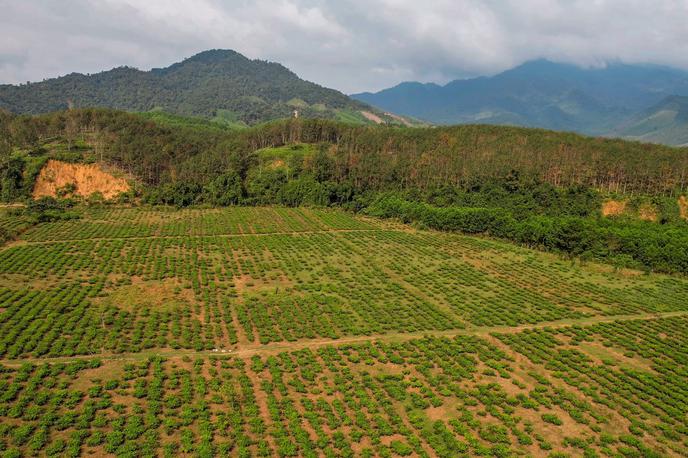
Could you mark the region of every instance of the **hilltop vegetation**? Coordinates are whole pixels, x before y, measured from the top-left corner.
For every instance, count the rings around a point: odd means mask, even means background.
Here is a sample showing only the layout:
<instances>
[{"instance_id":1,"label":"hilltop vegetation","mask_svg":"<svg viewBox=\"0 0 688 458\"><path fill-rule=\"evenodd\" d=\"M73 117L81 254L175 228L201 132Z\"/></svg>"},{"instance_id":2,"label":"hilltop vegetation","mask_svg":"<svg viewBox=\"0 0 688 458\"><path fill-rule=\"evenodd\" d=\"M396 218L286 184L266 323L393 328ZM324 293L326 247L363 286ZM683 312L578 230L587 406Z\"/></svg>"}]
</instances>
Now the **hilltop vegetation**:
<instances>
[{"instance_id":1,"label":"hilltop vegetation","mask_svg":"<svg viewBox=\"0 0 688 458\"><path fill-rule=\"evenodd\" d=\"M356 101L337 91L303 80L283 66L277 63L250 59L232 50L209 50L167 67L143 71L128 67L122 67L91 75L73 74L40 82L16 86L0 84L0 107L19 114L36 114L62 110L68 107L105 107L138 112L162 110L175 114L203 117L234 126L245 126L272 119L287 117L296 109L305 117L357 119L361 123L366 119L357 112L361 110L376 111L364 103Z\"/></svg>"},{"instance_id":2,"label":"hilltop vegetation","mask_svg":"<svg viewBox=\"0 0 688 458\"><path fill-rule=\"evenodd\" d=\"M182 117L171 123L169 116L160 121L155 118L102 109L84 109L31 117L18 117L5 114L0 118L5 155L14 150L25 152L28 157L47 155L50 141L62 140L66 147L61 151L77 160L97 151L98 158L130 172L148 186L183 183L204 185L225 172L236 172L243 178L260 163L256 150L300 143L317 145L317 159L303 164L304 171L330 182L349 185L356 189L425 191L445 186L468 188L490 180L501 180L514 173L520 180L547 183L555 187L584 186L612 192L658 195L682 193L688 186L688 150L617 140L585 137L574 134L532 129L479 125L411 129L380 126L362 126L325 120L279 120L240 131L218 128L215 124L194 120L186 123Z\"/></svg>"},{"instance_id":3,"label":"hilltop vegetation","mask_svg":"<svg viewBox=\"0 0 688 458\"><path fill-rule=\"evenodd\" d=\"M0 247L0 451L6 457L106 455L127 456L385 456L628 456L657 457L686 454L687 377L684 369L688 305L688 228L677 202L685 188L686 150L537 130L483 126L419 129L362 126L325 120L282 120L240 130L196 118L87 109L31 117L0 114L0 189L4 202L27 201L26 208L0 208L0 238L15 241ZM43 164L49 161L104 164L131 177L132 190L119 196L122 207L64 190L59 199L27 200ZM600 217L601 204L612 196L634 208L651 203L657 210L656 222ZM571 258L528 249L545 249Z\"/></svg>"}]
</instances>

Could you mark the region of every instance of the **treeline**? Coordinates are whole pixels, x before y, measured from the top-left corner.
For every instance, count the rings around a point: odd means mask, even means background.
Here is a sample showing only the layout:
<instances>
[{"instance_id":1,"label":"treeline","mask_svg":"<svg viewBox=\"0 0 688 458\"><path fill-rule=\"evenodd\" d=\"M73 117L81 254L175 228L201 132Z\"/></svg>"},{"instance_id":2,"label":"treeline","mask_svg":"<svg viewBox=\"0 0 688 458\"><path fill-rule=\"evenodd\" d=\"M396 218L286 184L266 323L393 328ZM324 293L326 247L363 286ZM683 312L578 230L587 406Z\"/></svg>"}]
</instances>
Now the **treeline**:
<instances>
[{"instance_id":1,"label":"treeline","mask_svg":"<svg viewBox=\"0 0 688 458\"><path fill-rule=\"evenodd\" d=\"M505 177L513 171L524 177L562 187L577 185L626 194L671 194L685 191L688 186L688 148L678 148L612 139L585 137L577 134L503 126L469 125L435 128L400 129L371 126L350 126L322 120L289 120L270 124L244 133L253 149L297 142L331 144L330 154L333 162L334 179L351 181L355 186L376 189L425 189L448 185L469 187L485 180Z\"/></svg>"},{"instance_id":2,"label":"treeline","mask_svg":"<svg viewBox=\"0 0 688 458\"><path fill-rule=\"evenodd\" d=\"M84 109L32 117L0 115L0 126L6 146L3 157L8 161L11 149L23 149L35 157L48 152L42 149L49 139L62 138L70 144L80 138L86 140L95 158L119 167L139 179L144 187L176 186L200 189L224 174L238 174L246 191L249 186L245 179L262 164L255 150L297 143L323 145L324 155L320 160L327 163L327 181L359 191L426 191L445 187L468 190L488 181L501 180L516 172L521 180L546 183L558 188L584 187L624 194L677 195L688 188L688 149L582 136L536 129L492 126L462 126L435 128L403 128L379 126L357 126L325 120L287 120L274 122L239 131L219 129L215 126L189 122L189 126L160 124L138 115L103 109ZM315 175L306 157L298 173Z\"/></svg>"},{"instance_id":3,"label":"treeline","mask_svg":"<svg viewBox=\"0 0 688 458\"><path fill-rule=\"evenodd\" d=\"M5 165L12 164L21 168L40 158L51 157L65 160L80 161L86 160L103 162L117 167L136 179L145 187L156 186L165 182L202 182L230 167L229 155L236 149L244 152L245 148L233 148L231 132L216 127L193 124L188 127L160 125L142 116L113 110L99 109L85 109L60 112L37 116L13 116L6 112L0 112L0 176L6 176L10 172ZM57 158L54 145L59 144L61 152ZM13 175L9 179L18 178Z\"/></svg>"},{"instance_id":4,"label":"treeline","mask_svg":"<svg viewBox=\"0 0 688 458\"><path fill-rule=\"evenodd\" d=\"M415 223L435 230L460 232L470 234L484 234L517 242L529 247L564 253L568 255L617 263L624 266L645 267L655 271L688 274L688 226L684 224L676 225L670 224L662 225L639 221L623 221L588 217L521 214L502 208L435 207L422 202L410 202L393 195L384 195L374 202L364 211L370 216L399 219L407 223Z\"/></svg>"}]
</instances>

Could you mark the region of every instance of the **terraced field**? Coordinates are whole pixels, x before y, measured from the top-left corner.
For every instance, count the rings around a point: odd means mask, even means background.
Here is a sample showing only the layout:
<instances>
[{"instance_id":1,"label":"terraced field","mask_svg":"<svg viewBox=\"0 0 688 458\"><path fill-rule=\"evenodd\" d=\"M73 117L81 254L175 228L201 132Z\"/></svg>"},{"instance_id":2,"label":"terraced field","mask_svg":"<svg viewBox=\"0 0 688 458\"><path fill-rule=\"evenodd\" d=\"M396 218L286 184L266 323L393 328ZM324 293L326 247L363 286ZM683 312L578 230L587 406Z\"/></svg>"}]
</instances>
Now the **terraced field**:
<instances>
[{"instance_id":1,"label":"terraced field","mask_svg":"<svg viewBox=\"0 0 688 458\"><path fill-rule=\"evenodd\" d=\"M418 230L405 226L356 217L334 210L253 208L167 210L114 208L84 210L83 219L33 225L0 251L0 452L4 456L414 456L684 456L688 453L687 408L688 279L647 274L565 259L487 239Z\"/></svg>"}]
</instances>

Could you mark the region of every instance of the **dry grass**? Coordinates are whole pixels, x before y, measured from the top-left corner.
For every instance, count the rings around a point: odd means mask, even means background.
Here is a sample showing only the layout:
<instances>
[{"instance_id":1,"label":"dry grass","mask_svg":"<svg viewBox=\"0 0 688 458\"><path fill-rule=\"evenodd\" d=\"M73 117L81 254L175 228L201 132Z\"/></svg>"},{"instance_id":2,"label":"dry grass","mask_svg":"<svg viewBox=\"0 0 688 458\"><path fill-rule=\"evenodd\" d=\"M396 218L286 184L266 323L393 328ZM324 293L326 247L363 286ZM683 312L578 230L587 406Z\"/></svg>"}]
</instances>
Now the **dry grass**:
<instances>
[{"instance_id":1,"label":"dry grass","mask_svg":"<svg viewBox=\"0 0 688 458\"><path fill-rule=\"evenodd\" d=\"M678 200L679 212L682 219L688 220L688 199L684 196L680 196Z\"/></svg>"},{"instance_id":2,"label":"dry grass","mask_svg":"<svg viewBox=\"0 0 688 458\"><path fill-rule=\"evenodd\" d=\"M618 216L623 215L627 207L627 202L625 201L610 200L603 203L601 211L602 211L602 215L606 217L611 216Z\"/></svg>"},{"instance_id":3,"label":"dry grass","mask_svg":"<svg viewBox=\"0 0 688 458\"><path fill-rule=\"evenodd\" d=\"M655 222L658 220L658 215L657 210L652 204L648 203L644 203L639 207L638 212L638 216L641 220Z\"/></svg>"}]
</instances>

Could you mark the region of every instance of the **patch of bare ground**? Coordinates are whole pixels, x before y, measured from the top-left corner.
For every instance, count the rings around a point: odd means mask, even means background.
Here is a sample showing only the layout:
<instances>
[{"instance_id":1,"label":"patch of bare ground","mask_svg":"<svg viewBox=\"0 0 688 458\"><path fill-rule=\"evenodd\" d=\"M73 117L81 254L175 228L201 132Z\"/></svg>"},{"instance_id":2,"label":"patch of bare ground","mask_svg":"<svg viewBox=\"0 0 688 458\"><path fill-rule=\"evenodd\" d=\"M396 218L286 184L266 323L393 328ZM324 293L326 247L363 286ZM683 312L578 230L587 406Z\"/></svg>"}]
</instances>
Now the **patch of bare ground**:
<instances>
[{"instance_id":1,"label":"patch of bare ground","mask_svg":"<svg viewBox=\"0 0 688 458\"><path fill-rule=\"evenodd\" d=\"M585 342L569 348L581 350L592 359L598 363L605 363L605 361L610 361L621 367L648 372L655 373L651 362L637 355L631 358L627 356L620 350L612 347L606 347L601 342Z\"/></svg>"},{"instance_id":2,"label":"patch of bare ground","mask_svg":"<svg viewBox=\"0 0 688 458\"><path fill-rule=\"evenodd\" d=\"M408 127L412 127L412 122L411 124L408 120L403 117L390 112L385 112L385 115L388 116L401 123L405 126Z\"/></svg>"},{"instance_id":3,"label":"patch of bare ground","mask_svg":"<svg viewBox=\"0 0 688 458\"><path fill-rule=\"evenodd\" d=\"M160 280L145 280L137 276L131 276L129 284L114 285L110 294L106 297L100 297L93 300L98 304L110 304L126 310L133 310L138 307L144 306L158 309L172 306L176 304L178 305L191 306L196 303L193 291L189 289L182 288L180 283L176 279L172 278Z\"/></svg>"},{"instance_id":4,"label":"patch of bare ground","mask_svg":"<svg viewBox=\"0 0 688 458\"><path fill-rule=\"evenodd\" d=\"M382 118L381 118L377 115L371 112L367 111L360 111L361 114L367 119L377 124L383 124L384 122Z\"/></svg>"},{"instance_id":5,"label":"patch of bare ground","mask_svg":"<svg viewBox=\"0 0 688 458\"><path fill-rule=\"evenodd\" d=\"M400 434L392 434L394 435L384 436L380 437L380 441L383 445L388 446L394 441L397 441L406 442L406 437Z\"/></svg>"},{"instance_id":6,"label":"patch of bare ground","mask_svg":"<svg viewBox=\"0 0 688 458\"><path fill-rule=\"evenodd\" d=\"M450 403L445 399L443 404L437 407L433 406L425 409L425 414L429 420L433 421L441 420L445 421L449 418L455 418L457 415L457 410L458 405L455 403Z\"/></svg>"},{"instance_id":7,"label":"patch of bare ground","mask_svg":"<svg viewBox=\"0 0 688 458\"><path fill-rule=\"evenodd\" d=\"M28 242L24 240L18 238L16 239L8 240L8 241L4 243L3 248L8 248L20 246L29 244L28 243Z\"/></svg>"},{"instance_id":8,"label":"patch of bare ground","mask_svg":"<svg viewBox=\"0 0 688 458\"><path fill-rule=\"evenodd\" d=\"M528 373L536 373L546 378L553 387L566 390L582 400L588 400L588 398L577 388L566 383L562 380L553 377L541 366L534 364L525 356L515 351L510 347L502 342L498 339L491 336L483 337L492 344L512 357L514 361L511 365L514 369L511 376L528 386L532 386L536 381ZM607 420L603 427L604 431L615 435L626 434L630 425L629 421L617 412L603 405L597 404L593 404L595 409L604 416ZM587 432L587 427L575 423L564 411L555 413L565 422L561 427L554 427L554 425L545 425L545 427L563 428L567 423L573 423L577 426L584 427ZM545 411L543 410L537 412L537 418L533 420L533 423L542 423L540 415ZM563 430L553 429L554 432Z\"/></svg>"},{"instance_id":9,"label":"patch of bare ground","mask_svg":"<svg viewBox=\"0 0 688 458\"><path fill-rule=\"evenodd\" d=\"M627 201L609 200L603 203L601 211L603 216L607 217L612 216L618 216L623 215L626 210L627 206Z\"/></svg>"},{"instance_id":10,"label":"patch of bare ground","mask_svg":"<svg viewBox=\"0 0 688 458\"><path fill-rule=\"evenodd\" d=\"M362 453L364 449L373 447L372 446L372 442L370 438L366 436L365 436L361 438L359 442L352 442L351 444L351 448L354 453L358 456Z\"/></svg>"},{"instance_id":11,"label":"patch of bare ground","mask_svg":"<svg viewBox=\"0 0 688 458\"><path fill-rule=\"evenodd\" d=\"M41 170L36 180L33 192L33 198L48 197L58 197L58 191L73 187L71 194L86 197L99 192L105 199L111 199L130 190L130 184L123 178L117 177L103 170L99 164L75 164L52 160L48 160Z\"/></svg>"},{"instance_id":12,"label":"patch of bare ground","mask_svg":"<svg viewBox=\"0 0 688 458\"><path fill-rule=\"evenodd\" d=\"M397 364L390 362L380 363L382 362L378 362L374 365L365 369L372 374L370 375L398 375L402 374L406 370L410 369L404 364Z\"/></svg>"},{"instance_id":13,"label":"patch of bare ground","mask_svg":"<svg viewBox=\"0 0 688 458\"><path fill-rule=\"evenodd\" d=\"M80 371L77 378L73 380L71 387L80 390L85 390L93 386L95 380L105 381L122 378L121 377L124 373L124 363L120 361L104 361L99 367Z\"/></svg>"},{"instance_id":14,"label":"patch of bare ground","mask_svg":"<svg viewBox=\"0 0 688 458\"><path fill-rule=\"evenodd\" d=\"M683 195L679 197L677 202L679 207L679 213L681 218L685 220L688 220L688 199Z\"/></svg>"},{"instance_id":15,"label":"patch of bare ground","mask_svg":"<svg viewBox=\"0 0 688 458\"><path fill-rule=\"evenodd\" d=\"M638 216L641 220L653 222L657 222L658 216L657 209L652 204L648 203L644 203L639 207L638 212Z\"/></svg>"}]
</instances>

